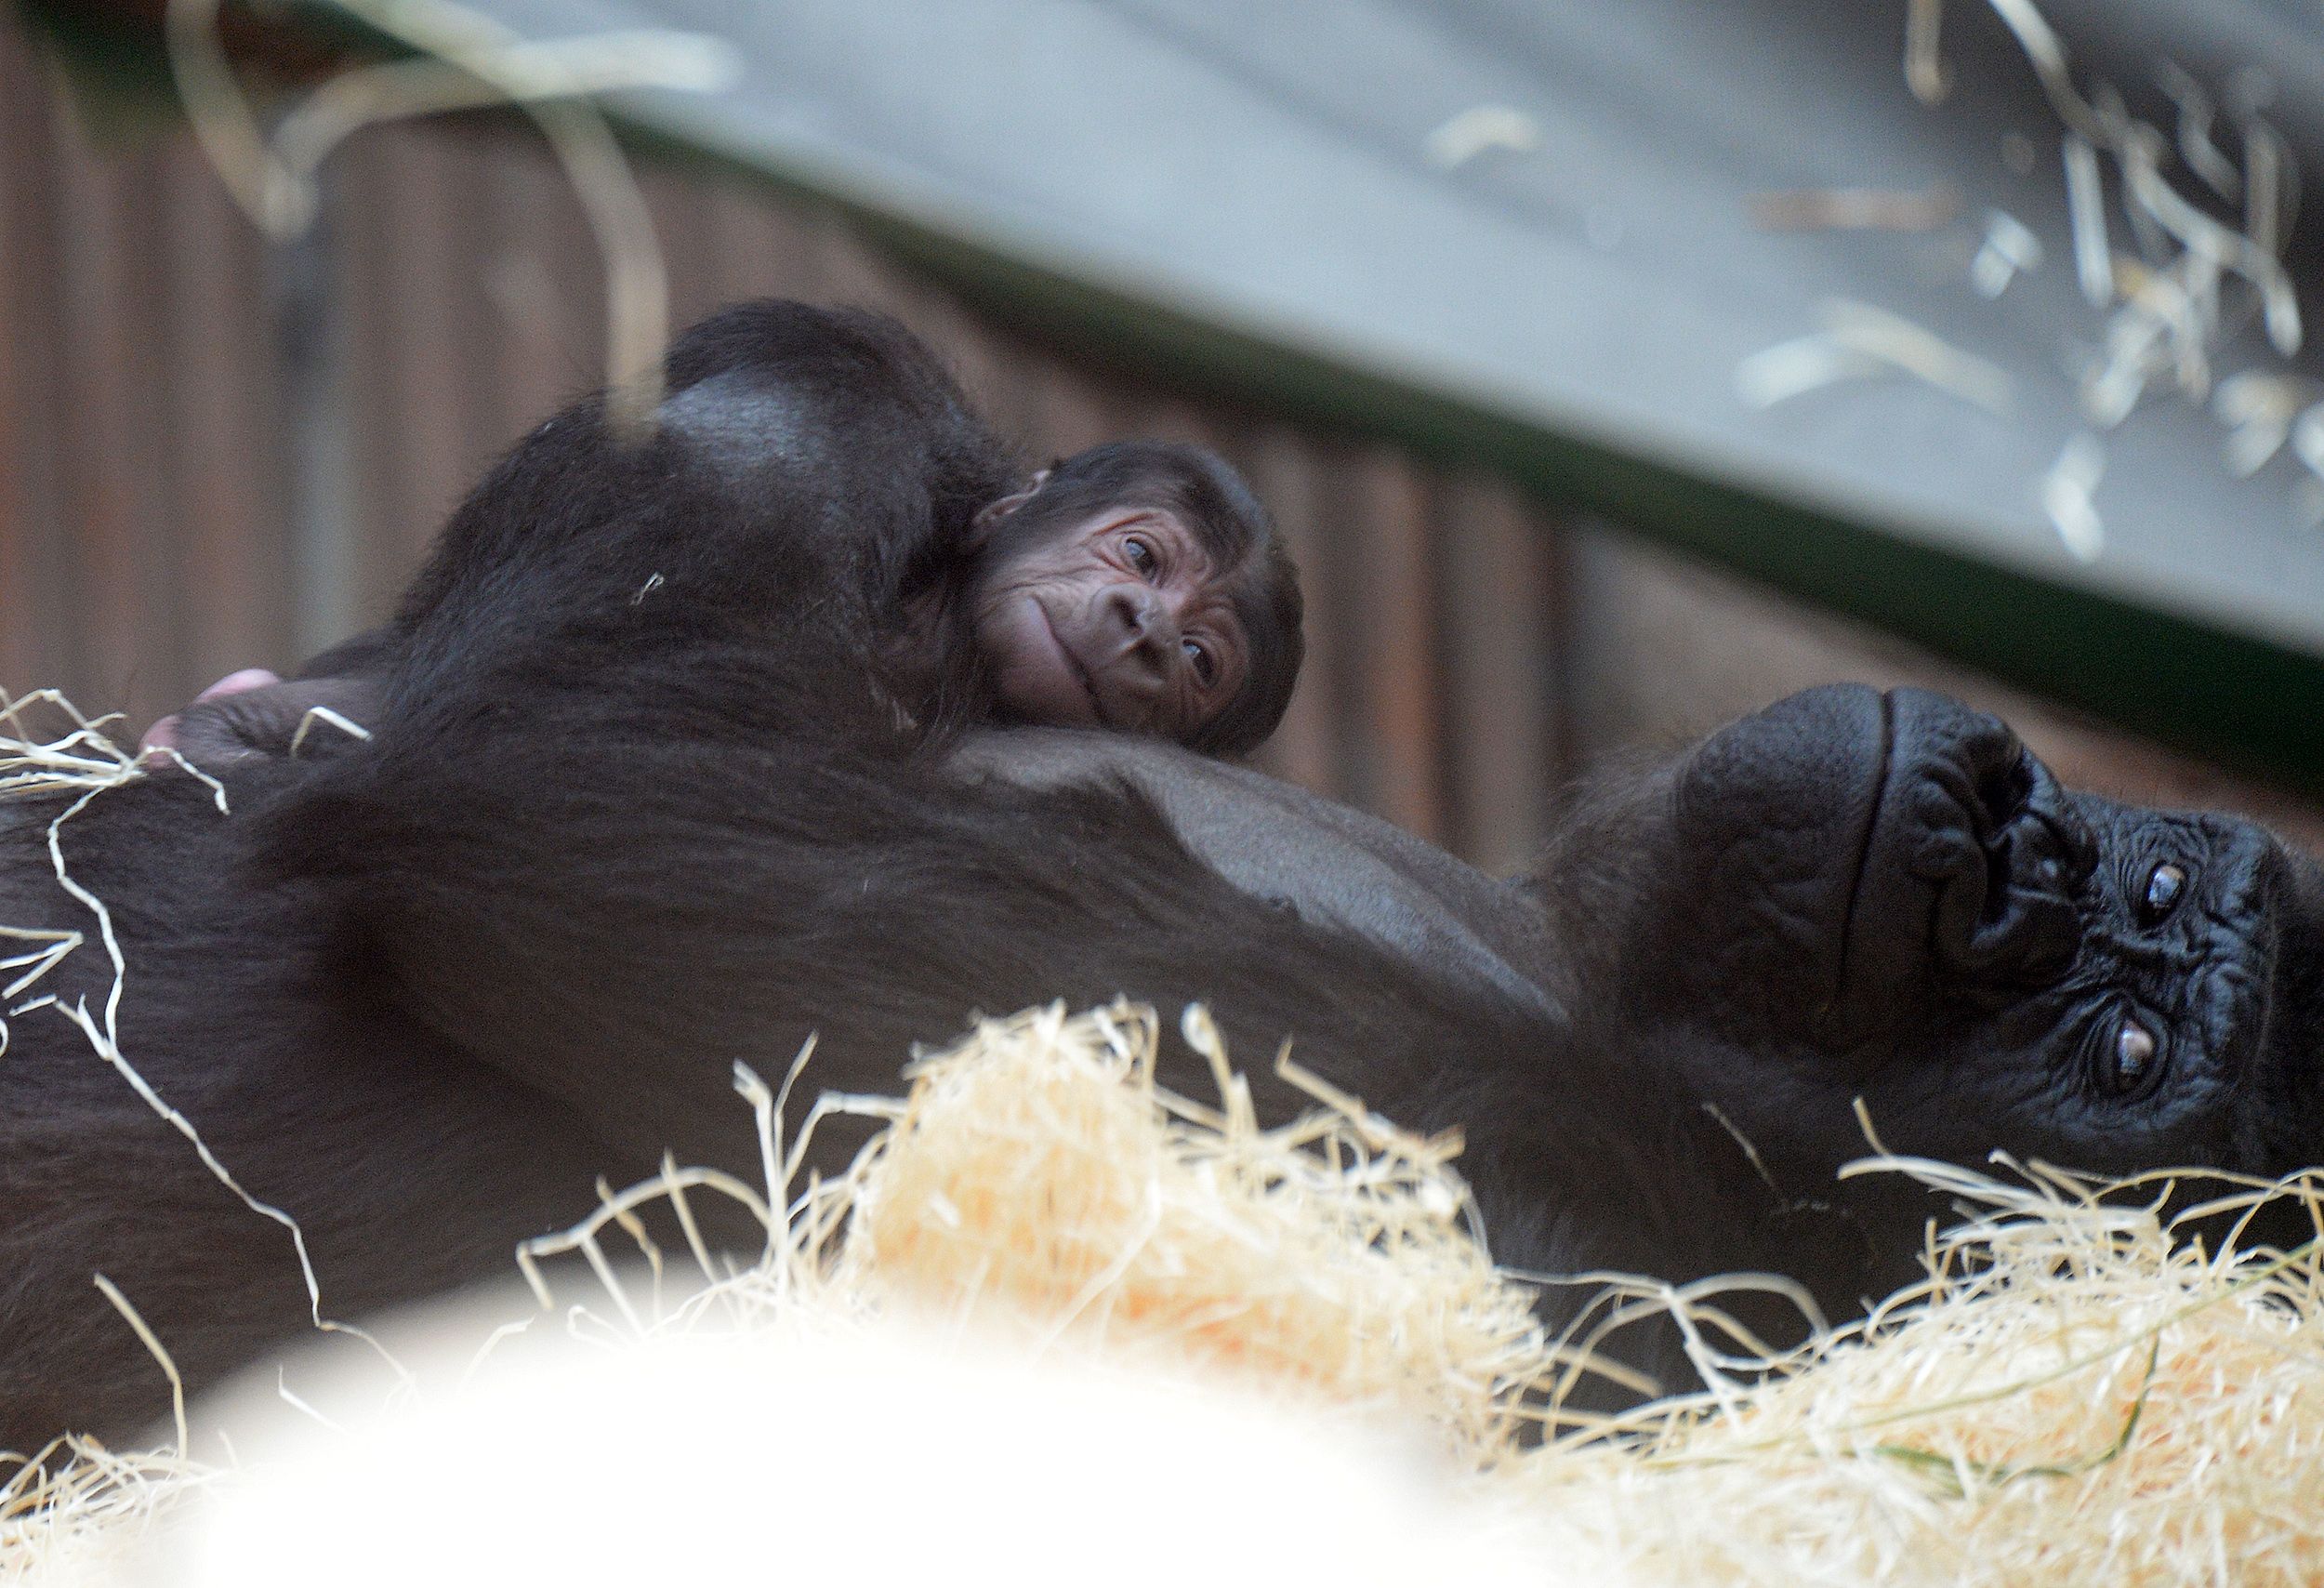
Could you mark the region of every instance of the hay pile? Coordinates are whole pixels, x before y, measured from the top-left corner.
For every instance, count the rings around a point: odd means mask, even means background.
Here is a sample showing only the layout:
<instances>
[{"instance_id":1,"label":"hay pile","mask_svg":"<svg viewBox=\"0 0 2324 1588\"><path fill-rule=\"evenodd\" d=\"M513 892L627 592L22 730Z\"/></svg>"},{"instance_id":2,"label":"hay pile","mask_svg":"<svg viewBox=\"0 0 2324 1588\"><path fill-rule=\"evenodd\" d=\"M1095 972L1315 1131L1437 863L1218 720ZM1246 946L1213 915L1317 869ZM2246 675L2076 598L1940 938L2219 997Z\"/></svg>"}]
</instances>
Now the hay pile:
<instances>
[{"instance_id":1,"label":"hay pile","mask_svg":"<svg viewBox=\"0 0 2324 1588\"><path fill-rule=\"evenodd\" d=\"M1472 1233L1453 1142L1416 1140L1318 1086L1315 1116L1294 1128L1262 1131L1199 1011L1185 1030L1221 1076L1220 1106L1169 1096L1154 1081L1158 1026L1149 1012L1119 1007L1070 1018L1052 1009L987 1025L964 1045L915 1065L905 1100L827 1099L808 1116L874 1111L887 1127L843 1178L799 1186L786 1207L716 1173L672 1171L524 1255L545 1294L572 1272L592 1297L557 1297L573 1330L625 1354L706 1333L779 1354L837 1350L906 1314L1057 1359L1203 1366L1246 1398L1372 1429L1388 1423L1435 1429L1473 1501L1526 1517L1525 1548L1544 1581L1659 1583L2310 1583L2324 1580L2324 1312L2316 1247L2288 1256L2177 1251L2152 1208L2097 1203L2089 1185L2037 1172L2016 1186L1934 1164L1884 1163L1934 1180L1982 1211L1932 1247L1927 1282L1760 1385L1721 1380L1710 1393L1542 1447L1527 1440L1564 1364L1531 1317L1525 1288L1493 1270ZM0 1581L56 1581L144 1528L168 1529L191 1488L230 1490L254 1477L84 1452L43 1481L21 1476L0 1498ZM739 1274L695 1251L713 1279L666 1302L674 1265L648 1240L651 1276L620 1267L610 1242L644 1237L640 1210L669 1201L687 1230L705 1193L746 1200L769 1222L766 1259ZM799 1161L774 1095L745 1076L777 1185Z\"/></svg>"},{"instance_id":2,"label":"hay pile","mask_svg":"<svg viewBox=\"0 0 2324 1588\"><path fill-rule=\"evenodd\" d=\"M1116 1352L1166 1353L1272 1384L1289 1384L1340 1405L1419 1412L1480 1457L1513 1446L1525 1396L1549 1360L1526 1292L1499 1276L1460 1219L1467 1194L1448 1167L1459 1139L1417 1140L1287 1065L1323 1106L1301 1126L1263 1131L1206 1014L1189 1010L1184 1034L1213 1063L1223 1107L1208 1108L1155 1086L1155 1018L1144 1008L1113 1008L1070 1022L1053 1009L986 1027L973 1045L915 1066L909 1097L842 1191L853 1217L833 1274L843 1290L878 1303L906 1303L1041 1349L1069 1334Z\"/></svg>"},{"instance_id":3,"label":"hay pile","mask_svg":"<svg viewBox=\"0 0 2324 1588\"><path fill-rule=\"evenodd\" d=\"M1634 1441L1545 1450L1523 1459L1518 1476L1547 1512L1608 1550L1635 1582L2027 1584L2286 1584L2324 1582L2324 1323L2317 1249L2213 1257L2173 1243L2152 1211L2097 1206L2094 1186L2038 1175L2031 1190L1924 1163L1905 1166L1986 1205L1984 1212L1934 1247L1931 1278L1847 1337L1823 1343L1789 1373L1752 1393L1716 1394L1639 1419ZM2314 1201L2316 1185L2261 1192Z\"/></svg>"}]
</instances>

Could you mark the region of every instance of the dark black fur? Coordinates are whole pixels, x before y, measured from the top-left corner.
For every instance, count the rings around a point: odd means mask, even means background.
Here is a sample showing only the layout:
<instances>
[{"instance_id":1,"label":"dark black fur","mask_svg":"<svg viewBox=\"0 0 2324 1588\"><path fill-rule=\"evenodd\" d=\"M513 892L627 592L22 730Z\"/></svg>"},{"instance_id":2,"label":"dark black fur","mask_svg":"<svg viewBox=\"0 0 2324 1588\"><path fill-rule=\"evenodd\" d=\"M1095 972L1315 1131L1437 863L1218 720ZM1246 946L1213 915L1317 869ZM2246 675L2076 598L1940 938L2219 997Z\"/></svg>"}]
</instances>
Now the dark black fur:
<instances>
[{"instance_id":1,"label":"dark black fur","mask_svg":"<svg viewBox=\"0 0 2324 1588\"><path fill-rule=\"evenodd\" d=\"M2323 887L2317 868L2240 821L2137 811L2059 790L2001 725L1934 695L1838 689L1798 696L1587 799L1534 883L1499 885L1362 817L1169 745L1073 733L977 738L957 754L906 733L867 681L856 604L799 597L833 583L806 515L860 459L842 446L754 454L768 411L747 377L636 453L561 419L479 489L414 602L371 739L309 764L262 760L232 773L233 818L175 772L101 796L64 829L67 861L120 915L128 965L123 1047L252 1186L307 1222L331 1313L344 1315L505 1268L510 1242L587 1209L589 1173L640 1174L664 1152L755 1173L755 1140L728 1079L737 1058L771 1076L819 1032L811 1086L884 1091L912 1044L957 1033L968 1014L1054 999L1208 999L1247 1064L1293 1039L1305 1061L1415 1129L1458 1125L1499 1256L1535 1269L1635 1269L1680 1279L1741 1267L1796 1274L1837 1312L1908 1274L1928 1196L1832 1175L1862 1148L1855 1097L1895 1147L1973 1160L1992 1147L2106 1170L2185 1161L2270 1174L2317 1157ZM52 1011L20 1015L0 1074L0 1441L33 1442L64 1423L115 1434L165 1404L144 1351L87 1283L100 1268L121 1283L199 1383L299 1330L306 1311L285 1237L236 1204ZM47 872L45 800L0 813L0 920L89 927ZM2106 1034L2127 1009L2160 1030L2164 1065L2134 1088L2106 1079ZM873 469L865 499L933 535L991 482L888 502ZM854 572L882 600L913 578L903 535ZM2142 910L2142 880L2166 857L2190 878L2174 909ZM879 383L877 349L833 364L825 402ZM97 998L106 965L85 947L50 985ZM1661 1336L1629 1343L1644 1366L1684 1375ZM949 479L941 447L901 463L913 481ZM1199 1093L1201 1066L1173 1049L1168 1081ZM895 435L928 426L903 382Z\"/></svg>"}]
</instances>

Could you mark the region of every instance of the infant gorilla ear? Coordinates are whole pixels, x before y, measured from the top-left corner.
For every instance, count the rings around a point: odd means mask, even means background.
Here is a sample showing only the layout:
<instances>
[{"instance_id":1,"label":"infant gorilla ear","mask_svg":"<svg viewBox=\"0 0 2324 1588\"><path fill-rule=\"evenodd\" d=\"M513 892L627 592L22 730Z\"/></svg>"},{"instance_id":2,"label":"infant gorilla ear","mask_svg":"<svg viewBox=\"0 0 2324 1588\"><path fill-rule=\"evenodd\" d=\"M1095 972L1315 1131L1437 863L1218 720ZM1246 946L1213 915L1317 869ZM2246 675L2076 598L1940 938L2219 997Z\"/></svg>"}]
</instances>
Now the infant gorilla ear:
<instances>
[{"instance_id":1,"label":"infant gorilla ear","mask_svg":"<svg viewBox=\"0 0 2324 1588\"><path fill-rule=\"evenodd\" d=\"M219 768L241 761L311 755L366 734L363 726L376 706L378 682L359 676L284 680L265 668L248 668L232 674L205 689L190 707L157 721L141 739L140 749L146 761L165 760L171 750L196 767Z\"/></svg>"}]
</instances>

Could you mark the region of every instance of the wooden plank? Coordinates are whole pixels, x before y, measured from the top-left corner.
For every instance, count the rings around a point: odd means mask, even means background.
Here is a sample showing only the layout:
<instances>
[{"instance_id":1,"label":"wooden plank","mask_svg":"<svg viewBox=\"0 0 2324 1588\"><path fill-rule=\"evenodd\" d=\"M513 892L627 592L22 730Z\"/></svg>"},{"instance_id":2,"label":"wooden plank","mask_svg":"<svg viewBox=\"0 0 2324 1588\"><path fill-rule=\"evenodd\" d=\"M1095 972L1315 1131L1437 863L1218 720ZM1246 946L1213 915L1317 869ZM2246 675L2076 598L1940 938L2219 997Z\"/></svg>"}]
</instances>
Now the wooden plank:
<instances>
[{"instance_id":1,"label":"wooden plank","mask_svg":"<svg viewBox=\"0 0 2324 1588\"><path fill-rule=\"evenodd\" d=\"M450 280L447 296L433 304L416 298L407 301L405 313L413 319L432 312L451 335L443 366L451 378L437 401L450 411L438 488L445 491L423 526L411 561L415 567L452 511L488 466L530 421L509 413L494 348L501 331L500 315L486 284L494 240L495 172L506 157L510 137L496 120L454 119L413 126L434 157L434 172L445 238L444 258Z\"/></svg>"},{"instance_id":2,"label":"wooden plank","mask_svg":"<svg viewBox=\"0 0 2324 1588\"><path fill-rule=\"evenodd\" d=\"M816 292L812 255L812 229L796 206L779 204L759 189L728 179L712 179L706 229L718 300L724 303L762 297L812 298Z\"/></svg>"},{"instance_id":3,"label":"wooden plank","mask_svg":"<svg viewBox=\"0 0 2324 1588\"><path fill-rule=\"evenodd\" d=\"M1563 778L1557 608L1560 596L1553 527L1544 515L1528 509L1507 486L1481 476L1467 476L1449 483L1439 496L1442 512L1438 625L1445 641L1446 753L1456 848L1467 859L1497 873L1519 870L1535 860L1547 836L1556 790Z\"/></svg>"},{"instance_id":4,"label":"wooden plank","mask_svg":"<svg viewBox=\"0 0 2324 1588\"><path fill-rule=\"evenodd\" d=\"M1434 522L1429 494L1416 469L1391 449L1367 446L1344 472L1334 508L1348 529L1340 559L1349 574L1334 581L1334 594L1345 602L1352 668L1340 677L1342 699L1353 708L1342 728L1348 735L1353 790L1357 802L1423 838L1440 841L1446 835L1446 812L1439 774L1443 742L1432 564L1428 544Z\"/></svg>"},{"instance_id":5,"label":"wooden plank","mask_svg":"<svg viewBox=\"0 0 2324 1588\"><path fill-rule=\"evenodd\" d=\"M0 24L0 687L19 693L45 685L73 685L58 447L66 421L55 378L59 355L51 307L57 271L52 195L57 132L51 96L16 29Z\"/></svg>"},{"instance_id":6,"label":"wooden plank","mask_svg":"<svg viewBox=\"0 0 2324 1588\"><path fill-rule=\"evenodd\" d=\"M1253 760L1261 769L1322 794L1338 797L1347 790L1340 761L1334 706L1339 693L1343 642L1330 594L1329 542L1322 518L1321 470L1314 447L1290 427L1273 422L1259 428L1244 462L1254 487L1272 512L1300 569L1306 607L1306 648L1301 677L1281 726Z\"/></svg>"},{"instance_id":7,"label":"wooden plank","mask_svg":"<svg viewBox=\"0 0 2324 1588\"><path fill-rule=\"evenodd\" d=\"M489 197L480 280L495 311L490 347L496 402L491 429L504 445L602 380L602 367L588 351L600 341L601 279L587 228L557 166L536 141L513 133L501 140L487 175Z\"/></svg>"},{"instance_id":8,"label":"wooden plank","mask_svg":"<svg viewBox=\"0 0 2324 1588\"><path fill-rule=\"evenodd\" d=\"M833 210L818 209L811 213L812 258L817 285L816 300L894 312L897 307L896 272L878 252L863 242L852 223Z\"/></svg>"},{"instance_id":9,"label":"wooden plank","mask_svg":"<svg viewBox=\"0 0 2324 1588\"><path fill-rule=\"evenodd\" d=\"M1020 339L980 314L959 305L946 296L952 310L944 347L963 385L983 413L1018 453L1028 469L1049 460L1039 442L1042 373L1038 362Z\"/></svg>"},{"instance_id":10,"label":"wooden plank","mask_svg":"<svg viewBox=\"0 0 2324 1588\"><path fill-rule=\"evenodd\" d=\"M1023 432L1018 407L1025 378L1021 351L996 335L945 288L916 274L909 278L914 290L905 323L940 352L972 404L1012 445L1022 446Z\"/></svg>"},{"instance_id":11,"label":"wooden plank","mask_svg":"<svg viewBox=\"0 0 2324 1588\"><path fill-rule=\"evenodd\" d=\"M257 664L280 668L293 662L288 559L284 529L284 457L272 388L274 360L266 337L265 249L251 225L236 210L191 139L180 137L159 149L161 203L165 216L162 365L170 415L164 440L173 546L167 566L185 601L181 667L169 692L182 699L227 671Z\"/></svg>"},{"instance_id":12,"label":"wooden plank","mask_svg":"<svg viewBox=\"0 0 2324 1588\"><path fill-rule=\"evenodd\" d=\"M356 312L366 328L357 378L375 391L376 400L360 404L369 422L359 444L372 459L368 473L382 485L381 512L367 527L358 603L366 622L384 617L440 526L469 483L471 443L460 400L467 351L449 307L463 288L466 271L444 212L457 202L455 173L429 127L390 127L378 132L361 200L349 207L363 211L363 234L350 243L363 254L365 270L350 275L350 295L361 295Z\"/></svg>"},{"instance_id":13,"label":"wooden plank","mask_svg":"<svg viewBox=\"0 0 2324 1588\"><path fill-rule=\"evenodd\" d=\"M700 182L663 163L639 162L637 171L640 186L653 217L667 284L669 333L673 336L726 301L721 285L722 268L716 255L717 243L710 226L715 205Z\"/></svg>"},{"instance_id":14,"label":"wooden plank","mask_svg":"<svg viewBox=\"0 0 2324 1588\"><path fill-rule=\"evenodd\" d=\"M1028 354L1027 368L1034 380L1029 432L1038 463L1071 455L1119 434L1123 404L1116 390L1047 354Z\"/></svg>"},{"instance_id":15,"label":"wooden plank","mask_svg":"<svg viewBox=\"0 0 2324 1588\"><path fill-rule=\"evenodd\" d=\"M166 708L166 685L178 676L174 648L144 589L153 541L156 431L142 396L157 378L149 265L155 240L149 224L152 189L132 162L99 155L74 128L59 139L50 221L59 245L56 304L60 331L55 387L73 421L64 437L64 510L74 555L68 596L76 632L75 688L84 709L121 709L140 720Z\"/></svg>"},{"instance_id":16,"label":"wooden plank","mask_svg":"<svg viewBox=\"0 0 2324 1588\"><path fill-rule=\"evenodd\" d=\"M401 147L383 130L361 136L337 153L338 276L348 348L347 397L350 421L349 463L356 483L357 548L349 602L357 615L351 628L385 620L401 588L409 522L418 517L413 485L404 468L397 363L401 355L395 278L402 271L399 204ZM313 634L315 640L343 638Z\"/></svg>"}]
</instances>

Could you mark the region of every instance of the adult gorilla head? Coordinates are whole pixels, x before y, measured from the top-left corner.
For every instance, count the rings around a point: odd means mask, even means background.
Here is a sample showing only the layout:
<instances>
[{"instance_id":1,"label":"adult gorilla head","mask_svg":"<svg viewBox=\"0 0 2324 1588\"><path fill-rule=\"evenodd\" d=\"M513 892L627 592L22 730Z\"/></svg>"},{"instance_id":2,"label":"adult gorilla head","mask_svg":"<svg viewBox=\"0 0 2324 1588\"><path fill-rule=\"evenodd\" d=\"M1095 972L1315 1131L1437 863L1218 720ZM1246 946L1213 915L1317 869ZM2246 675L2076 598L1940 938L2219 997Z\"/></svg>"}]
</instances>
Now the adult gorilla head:
<instances>
[{"instance_id":1,"label":"adult gorilla head","mask_svg":"<svg viewBox=\"0 0 2324 1588\"><path fill-rule=\"evenodd\" d=\"M1575 946L1575 1040L1634 1053L1643 1072L1717 1109L1785 1196L1803 1204L1834 1198L1833 1171L1867 1147L1855 1100L1889 1149L1972 1163L1995 1151L2107 1174L2188 1164L2270 1177L2324 1158L2324 870L2243 819L2151 811L2063 788L2000 721L1927 691L1833 686L1796 695L1714 734L1676 763L1604 801L1552 857L1543 892L1563 942ZM1834 1240L1832 1272L1803 1274L1832 1304L1899 1277L1911 1254L1911 1224L1942 1210L1891 1181L1852 1188L1846 1211L1878 1259L1855 1274Z\"/></svg>"}]
</instances>

